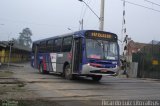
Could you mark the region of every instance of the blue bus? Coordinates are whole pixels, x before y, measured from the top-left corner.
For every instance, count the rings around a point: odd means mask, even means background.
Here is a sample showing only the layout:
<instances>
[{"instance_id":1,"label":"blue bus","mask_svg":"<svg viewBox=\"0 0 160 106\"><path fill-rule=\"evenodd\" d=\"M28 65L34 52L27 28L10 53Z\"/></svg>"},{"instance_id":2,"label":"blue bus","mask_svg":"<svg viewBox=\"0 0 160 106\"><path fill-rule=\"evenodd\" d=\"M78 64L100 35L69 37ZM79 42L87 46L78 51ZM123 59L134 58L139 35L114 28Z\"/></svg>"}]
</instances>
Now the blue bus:
<instances>
[{"instance_id":1,"label":"blue bus","mask_svg":"<svg viewBox=\"0 0 160 106\"><path fill-rule=\"evenodd\" d=\"M94 81L98 81L101 80L102 76L108 75L109 76L116 76L118 72L120 63L119 50L118 39L117 35L113 33L95 30L82 30L76 32L48 38L40 40L33 42L32 50L31 65L34 68L39 69L39 72L44 74L46 73L50 73L61 74L67 79L73 79L77 76L82 76L91 77Z\"/></svg>"}]
</instances>

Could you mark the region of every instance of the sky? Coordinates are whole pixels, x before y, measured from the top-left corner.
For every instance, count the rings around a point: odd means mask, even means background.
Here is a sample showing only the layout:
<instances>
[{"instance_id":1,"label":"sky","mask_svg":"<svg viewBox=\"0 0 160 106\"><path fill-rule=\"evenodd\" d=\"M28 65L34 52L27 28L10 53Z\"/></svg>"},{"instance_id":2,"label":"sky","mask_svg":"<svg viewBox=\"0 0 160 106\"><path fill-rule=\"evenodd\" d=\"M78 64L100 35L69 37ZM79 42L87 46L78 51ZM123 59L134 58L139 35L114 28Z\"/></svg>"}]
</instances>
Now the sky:
<instances>
[{"instance_id":1,"label":"sky","mask_svg":"<svg viewBox=\"0 0 160 106\"><path fill-rule=\"evenodd\" d=\"M33 41L49 37L63 34L68 33L79 30L79 22L83 17L84 21L84 29L93 29L98 30L99 26L99 21L97 17L88 9L84 3L77 0L0 0L0 41L9 39L14 38L18 38L20 32L26 27L30 28L33 34L32 39ZM127 34L136 42L148 43L152 40L160 40L160 12L153 11L127 3L126 4L126 22ZM104 31L116 33L121 41L122 36L121 32L122 28L123 10L123 2L120 0L105 0L105 8L104 27ZM86 3L92 8L95 13L99 16L100 12L100 0L85 0ZM129 1L138 4L146 6L160 11L160 7L153 4L149 3L144 0L127 0ZM160 4L160 0L149 0L151 1ZM68 28L71 29L72 30L68 30Z\"/></svg>"}]
</instances>

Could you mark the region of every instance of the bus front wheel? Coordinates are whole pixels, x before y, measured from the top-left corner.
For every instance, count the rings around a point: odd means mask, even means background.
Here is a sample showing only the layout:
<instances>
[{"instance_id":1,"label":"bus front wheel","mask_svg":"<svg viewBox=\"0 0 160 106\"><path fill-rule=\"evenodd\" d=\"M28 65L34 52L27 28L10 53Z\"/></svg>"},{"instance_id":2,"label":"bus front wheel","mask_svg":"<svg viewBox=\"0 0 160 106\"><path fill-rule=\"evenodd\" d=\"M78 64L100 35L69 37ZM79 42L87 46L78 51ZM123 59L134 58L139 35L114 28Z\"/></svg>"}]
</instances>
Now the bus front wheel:
<instances>
[{"instance_id":1,"label":"bus front wheel","mask_svg":"<svg viewBox=\"0 0 160 106\"><path fill-rule=\"evenodd\" d=\"M94 75L96 76L92 76L92 79L95 81L100 81L102 79L102 75Z\"/></svg>"},{"instance_id":2,"label":"bus front wheel","mask_svg":"<svg viewBox=\"0 0 160 106\"><path fill-rule=\"evenodd\" d=\"M70 65L66 65L65 68L64 73L64 77L69 80L72 80L73 78L73 76L71 70Z\"/></svg>"}]
</instances>

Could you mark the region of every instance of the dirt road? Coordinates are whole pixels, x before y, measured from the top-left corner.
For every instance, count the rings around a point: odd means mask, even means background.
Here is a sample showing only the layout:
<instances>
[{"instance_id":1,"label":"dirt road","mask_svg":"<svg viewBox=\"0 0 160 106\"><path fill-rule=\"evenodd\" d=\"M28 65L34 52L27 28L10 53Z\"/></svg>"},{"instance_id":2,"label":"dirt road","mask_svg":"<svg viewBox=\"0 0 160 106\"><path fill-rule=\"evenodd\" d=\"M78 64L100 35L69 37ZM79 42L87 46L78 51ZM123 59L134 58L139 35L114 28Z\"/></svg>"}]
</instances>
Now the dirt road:
<instances>
[{"instance_id":1,"label":"dirt road","mask_svg":"<svg viewBox=\"0 0 160 106\"><path fill-rule=\"evenodd\" d=\"M105 77L99 82L95 82L88 78L78 78L75 80L71 81L63 79L61 76L55 75L49 74L51 75L43 75L38 72L39 71L30 67L29 63L25 63L27 64L20 64L24 67L12 67L8 70L14 73L13 74L13 75L7 79L9 83L10 82L14 82L17 84L18 88L13 88L17 90L15 90L10 92L7 92L7 95L1 95L0 98L3 99L13 99L13 98L17 100L30 100L33 105L36 101L36 103L45 104L45 106L55 105L68 105L68 106L77 104L77 106L80 105L99 105L101 104L103 99L106 100L160 100L160 80L132 79L113 77Z\"/></svg>"}]
</instances>

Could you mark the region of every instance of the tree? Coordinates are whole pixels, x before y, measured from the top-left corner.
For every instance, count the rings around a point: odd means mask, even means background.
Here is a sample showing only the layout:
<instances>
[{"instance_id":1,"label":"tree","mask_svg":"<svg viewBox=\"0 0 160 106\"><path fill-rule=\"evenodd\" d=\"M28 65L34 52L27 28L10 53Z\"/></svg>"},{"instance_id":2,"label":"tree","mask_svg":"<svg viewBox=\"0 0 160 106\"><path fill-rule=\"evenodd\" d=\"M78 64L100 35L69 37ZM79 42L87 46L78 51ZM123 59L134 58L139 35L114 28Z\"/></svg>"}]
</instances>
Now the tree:
<instances>
[{"instance_id":1,"label":"tree","mask_svg":"<svg viewBox=\"0 0 160 106\"><path fill-rule=\"evenodd\" d=\"M10 40L14 42L14 44L18 44L18 40L15 38L13 38Z\"/></svg>"},{"instance_id":2,"label":"tree","mask_svg":"<svg viewBox=\"0 0 160 106\"><path fill-rule=\"evenodd\" d=\"M18 41L19 39L19 44L22 45L26 46L27 47L31 47L32 39L31 40L32 33L30 29L29 28L25 28L26 29L23 29L21 33L18 34L20 34L19 37Z\"/></svg>"}]
</instances>

